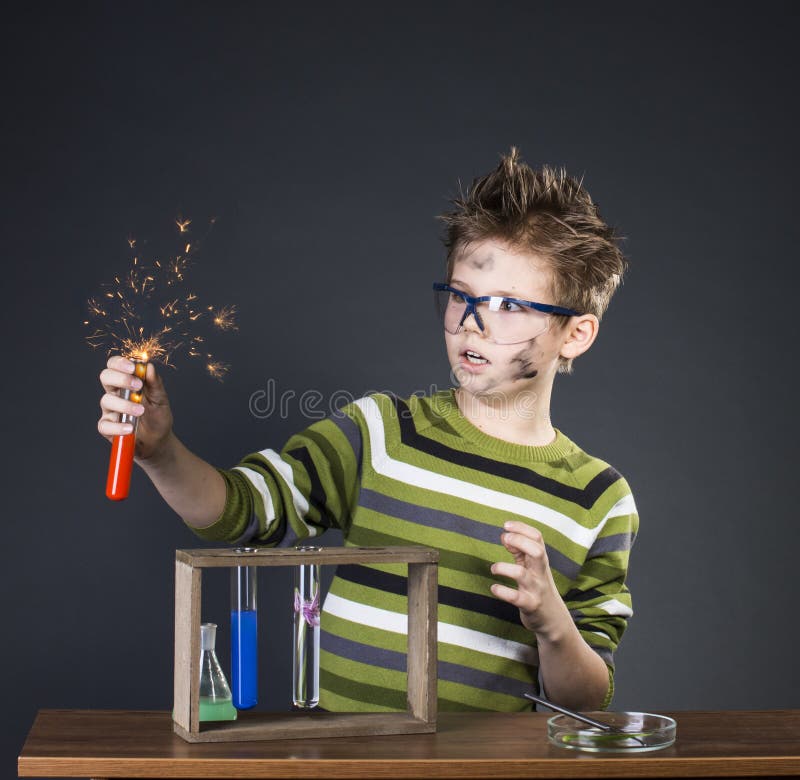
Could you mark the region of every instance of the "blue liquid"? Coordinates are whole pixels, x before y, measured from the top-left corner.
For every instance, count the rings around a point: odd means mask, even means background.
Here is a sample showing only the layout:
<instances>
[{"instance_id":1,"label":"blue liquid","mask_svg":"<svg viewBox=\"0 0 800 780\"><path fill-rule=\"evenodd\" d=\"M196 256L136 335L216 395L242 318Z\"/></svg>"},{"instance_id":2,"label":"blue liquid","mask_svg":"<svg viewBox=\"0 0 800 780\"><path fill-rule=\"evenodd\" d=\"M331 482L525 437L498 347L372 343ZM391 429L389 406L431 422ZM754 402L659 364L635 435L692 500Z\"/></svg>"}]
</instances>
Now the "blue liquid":
<instances>
[{"instance_id":1,"label":"blue liquid","mask_svg":"<svg viewBox=\"0 0 800 780\"><path fill-rule=\"evenodd\" d=\"M240 710L253 708L257 702L257 612L253 610L240 611L234 610L231 613L231 634L232 696L234 706Z\"/></svg>"}]
</instances>

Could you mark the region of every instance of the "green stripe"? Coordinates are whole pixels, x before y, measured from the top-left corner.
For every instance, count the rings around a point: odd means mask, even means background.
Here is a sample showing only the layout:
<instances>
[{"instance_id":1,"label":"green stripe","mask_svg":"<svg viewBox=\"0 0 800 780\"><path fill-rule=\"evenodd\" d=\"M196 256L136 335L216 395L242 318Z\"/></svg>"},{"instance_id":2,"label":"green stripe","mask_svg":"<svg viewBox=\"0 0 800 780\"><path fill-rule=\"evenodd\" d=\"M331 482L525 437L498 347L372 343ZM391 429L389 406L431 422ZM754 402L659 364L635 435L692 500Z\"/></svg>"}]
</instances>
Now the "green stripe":
<instances>
[{"instance_id":1,"label":"green stripe","mask_svg":"<svg viewBox=\"0 0 800 780\"><path fill-rule=\"evenodd\" d=\"M524 698L494 692L450 681L438 680L438 695L457 703L461 706L465 706L486 711L497 711L504 712L527 709Z\"/></svg>"},{"instance_id":2,"label":"green stripe","mask_svg":"<svg viewBox=\"0 0 800 780\"><path fill-rule=\"evenodd\" d=\"M322 663L322 654L321 652L320 683L320 688L364 704L377 706L395 711L403 711L407 709L407 696L404 685L402 690L396 690L381 686L360 682L353 679L337 675L327 667L330 662L327 658L324 667ZM364 711L370 711L371 708L364 707Z\"/></svg>"},{"instance_id":3,"label":"green stripe","mask_svg":"<svg viewBox=\"0 0 800 780\"><path fill-rule=\"evenodd\" d=\"M396 709L378 704L365 705L365 703L334 692L323 687L321 682L320 689L320 707L331 712L396 712Z\"/></svg>"}]
</instances>

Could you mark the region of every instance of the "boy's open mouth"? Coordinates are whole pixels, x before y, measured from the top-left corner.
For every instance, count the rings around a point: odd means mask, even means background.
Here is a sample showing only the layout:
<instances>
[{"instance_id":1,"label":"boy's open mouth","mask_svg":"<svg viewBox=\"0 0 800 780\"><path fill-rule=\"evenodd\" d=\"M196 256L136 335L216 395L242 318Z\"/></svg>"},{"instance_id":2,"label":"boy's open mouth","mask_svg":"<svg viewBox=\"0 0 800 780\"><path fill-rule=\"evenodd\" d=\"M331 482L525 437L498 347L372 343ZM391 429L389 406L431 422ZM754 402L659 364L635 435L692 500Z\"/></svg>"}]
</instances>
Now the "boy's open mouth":
<instances>
[{"instance_id":1,"label":"boy's open mouth","mask_svg":"<svg viewBox=\"0 0 800 780\"><path fill-rule=\"evenodd\" d=\"M488 359L484 357L477 351L470 349L466 349L461 352L461 357L465 359L468 362L474 365L480 365L489 363Z\"/></svg>"}]
</instances>

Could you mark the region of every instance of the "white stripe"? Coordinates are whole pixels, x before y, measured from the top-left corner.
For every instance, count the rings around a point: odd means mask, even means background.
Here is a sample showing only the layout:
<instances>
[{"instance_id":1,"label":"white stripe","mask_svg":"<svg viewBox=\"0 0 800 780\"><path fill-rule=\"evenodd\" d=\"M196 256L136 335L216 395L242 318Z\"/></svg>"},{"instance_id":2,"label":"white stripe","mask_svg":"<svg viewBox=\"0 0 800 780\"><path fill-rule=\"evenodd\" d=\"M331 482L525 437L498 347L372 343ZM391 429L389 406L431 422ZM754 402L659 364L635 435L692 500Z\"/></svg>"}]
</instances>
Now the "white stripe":
<instances>
[{"instance_id":1,"label":"white stripe","mask_svg":"<svg viewBox=\"0 0 800 780\"><path fill-rule=\"evenodd\" d=\"M536 652L532 646L516 642L451 624L438 622L437 634L439 642L532 665L538 663ZM329 593L324 600L323 613L328 613L355 623L377 628L394 633L407 635L407 614L398 613L363 604Z\"/></svg>"},{"instance_id":2,"label":"white stripe","mask_svg":"<svg viewBox=\"0 0 800 780\"><path fill-rule=\"evenodd\" d=\"M385 437L380 409L374 399L365 397L355 401L364 414L369 431L371 456L373 469L378 473L408 484L465 499L491 507L500 512L509 512L535 520L559 532L575 543L589 550L601 528L585 528L566 515L538 503L451 477L441 475L423 468L392 459L386 452Z\"/></svg>"},{"instance_id":3,"label":"white stripe","mask_svg":"<svg viewBox=\"0 0 800 780\"><path fill-rule=\"evenodd\" d=\"M259 473L247 467L237 467L233 469L239 471L250 481L256 491L261 497L263 502L265 514L266 528L268 528L275 519L275 515L274 506L264 477Z\"/></svg>"},{"instance_id":4,"label":"white stripe","mask_svg":"<svg viewBox=\"0 0 800 780\"><path fill-rule=\"evenodd\" d=\"M290 491L297 516L301 522L308 530L310 536L316 536L319 531L316 527L305 522L305 518L309 509L309 505L307 500L294 483L292 469L290 465L280 457L278 453L271 449L265 449L259 453L269 462L271 463L276 471L285 481Z\"/></svg>"},{"instance_id":5,"label":"white stripe","mask_svg":"<svg viewBox=\"0 0 800 780\"><path fill-rule=\"evenodd\" d=\"M637 514L637 509L632 494L628 494L623 497L612 507L606 515L602 523L604 525L609 518L633 514Z\"/></svg>"},{"instance_id":6,"label":"white stripe","mask_svg":"<svg viewBox=\"0 0 800 780\"><path fill-rule=\"evenodd\" d=\"M625 617L627 618L633 615L631 608L615 599L611 599L595 606L597 608L610 615Z\"/></svg>"}]
</instances>

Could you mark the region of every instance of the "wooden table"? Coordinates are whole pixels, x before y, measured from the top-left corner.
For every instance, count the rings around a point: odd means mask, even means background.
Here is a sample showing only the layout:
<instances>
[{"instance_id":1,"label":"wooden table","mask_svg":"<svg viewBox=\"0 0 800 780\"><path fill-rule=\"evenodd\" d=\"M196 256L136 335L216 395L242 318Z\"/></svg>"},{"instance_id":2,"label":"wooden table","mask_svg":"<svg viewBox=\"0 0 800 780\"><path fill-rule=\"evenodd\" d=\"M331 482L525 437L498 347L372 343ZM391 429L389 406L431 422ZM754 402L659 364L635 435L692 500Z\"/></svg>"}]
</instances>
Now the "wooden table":
<instances>
[{"instance_id":1,"label":"wooden table","mask_svg":"<svg viewBox=\"0 0 800 780\"><path fill-rule=\"evenodd\" d=\"M229 743L189 744L173 733L171 715L165 712L46 710L39 712L18 760L19 777L162 778L449 778L533 778L800 777L800 710L748 712L741 711L668 713L677 719L677 741L673 746L655 752L632 755L590 755L552 746L546 739L547 713L440 714L437 733L430 734Z\"/></svg>"}]
</instances>

